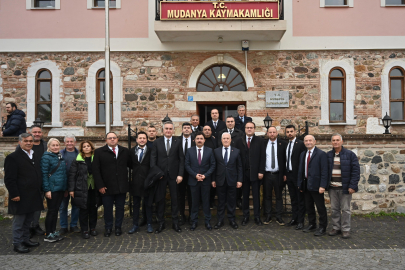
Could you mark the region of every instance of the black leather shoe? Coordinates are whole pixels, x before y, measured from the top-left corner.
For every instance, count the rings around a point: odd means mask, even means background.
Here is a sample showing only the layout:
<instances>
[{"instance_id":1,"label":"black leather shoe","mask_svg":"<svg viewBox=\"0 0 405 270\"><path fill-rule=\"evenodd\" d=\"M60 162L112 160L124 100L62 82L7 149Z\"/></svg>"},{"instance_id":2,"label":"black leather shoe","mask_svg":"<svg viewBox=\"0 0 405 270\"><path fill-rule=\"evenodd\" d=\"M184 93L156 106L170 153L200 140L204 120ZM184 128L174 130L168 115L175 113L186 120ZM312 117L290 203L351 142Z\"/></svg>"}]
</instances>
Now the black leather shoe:
<instances>
[{"instance_id":1,"label":"black leather shoe","mask_svg":"<svg viewBox=\"0 0 405 270\"><path fill-rule=\"evenodd\" d=\"M112 229L106 229L104 235L106 237L110 237L111 233L112 233Z\"/></svg>"},{"instance_id":2,"label":"black leather shoe","mask_svg":"<svg viewBox=\"0 0 405 270\"><path fill-rule=\"evenodd\" d=\"M70 228L70 232L79 233L82 231L77 227L79 226L75 226Z\"/></svg>"},{"instance_id":3,"label":"black leather shoe","mask_svg":"<svg viewBox=\"0 0 405 270\"><path fill-rule=\"evenodd\" d=\"M33 242L30 240L26 241L22 243L25 247L37 247L41 244L38 242Z\"/></svg>"},{"instance_id":4,"label":"black leather shoe","mask_svg":"<svg viewBox=\"0 0 405 270\"><path fill-rule=\"evenodd\" d=\"M238 226L236 222L234 221L230 221L230 226L234 229L238 229Z\"/></svg>"},{"instance_id":5,"label":"black leather shoe","mask_svg":"<svg viewBox=\"0 0 405 270\"><path fill-rule=\"evenodd\" d=\"M179 233L181 232L181 229L179 225L177 224L173 224L172 226L173 230Z\"/></svg>"},{"instance_id":6,"label":"black leather shoe","mask_svg":"<svg viewBox=\"0 0 405 270\"><path fill-rule=\"evenodd\" d=\"M302 230L304 228L304 224L302 223L298 223L296 227L295 226L295 230Z\"/></svg>"},{"instance_id":7,"label":"black leather shoe","mask_svg":"<svg viewBox=\"0 0 405 270\"><path fill-rule=\"evenodd\" d=\"M284 226L285 224L282 218L276 218L276 222L281 226Z\"/></svg>"},{"instance_id":8,"label":"black leather shoe","mask_svg":"<svg viewBox=\"0 0 405 270\"><path fill-rule=\"evenodd\" d=\"M271 216L266 216L266 217L263 223L266 225L270 224L272 221Z\"/></svg>"},{"instance_id":9,"label":"black leather shoe","mask_svg":"<svg viewBox=\"0 0 405 270\"><path fill-rule=\"evenodd\" d=\"M82 237L85 239L89 239L90 237L89 231L85 231L83 232L82 233Z\"/></svg>"},{"instance_id":10,"label":"black leather shoe","mask_svg":"<svg viewBox=\"0 0 405 270\"><path fill-rule=\"evenodd\" d=\"M122 231L120 227L116 227L115 230L115 234L116 236L120 236L122 233Z\"/></svg>"},{"instance_id":11,"label":"black leather shoe","mask_svg":"<svg viewBox=\"0 0 405 270\"><path fill-rule=\"evenodd\" d=\"M224 226L224 222L222 221L218 221L216 225L215 223L214 229L219 229L219 228Z\"/></svg>"},{"instance_id":12,"label":"black leather shoe","mask_svg":"<svg viewBox=\"0 0 405 270\"><path fill-rule=\"evenodd\" d=\"M128 232L128 234L132 234L138 231L139 227L138 225L133 225L133 226Z\"/></svg>"},{"instance_id":13,"label":"black leather shoe","mask_svg":"<svg viewBox=\"0 0 405 270\"><path fill-rule=\"evenodd\" d=\"M93 236L97 236L98 234L98 233L95 229L91 229L90 231L90 235Z\"/></svg>"},{"instance_id":14,"label":"black leather shoe","mask_svg":"<svg viewBox=\"0 0 405 270\"><path fill-rule=\"evenodd\" d=\"M316 229L316 225L309 225L307 228L303 229L304 234L305 233L312 232L316 231L317 227Z\"/></svg>"},{"instance_id":15,"label":"black leather shoe","mask_svg":"<svg viewBox=\"0 0 405 270\"><path fill-rule=\"evenodd\" d=\"M190 228L191 231L194 231L197 227L197 223L193 223Z\"/></svg>"},{"instance_id":16,"label":"black leather shoe","mask_svg":"<svg viewBox=\"0 0 405 270\"><path fill-rule=\"evenodd\" d=\"M185 224L185 216L183 215L179 215L178 219L178 223L180 226Z\"/></svg>"},{"instance_id":17,"label":"black leather shoe","mask_svg":"<svg viewBox=\"0 0 405 270\"><path fill-rule=\"evenodd\" d=\"M246 226L247 225L249 221L249 217L244 217L241 224L242 226Z\"/></svg>"},{"instance_id":18,"label":"black leather shoe","mask_svg":"<svg viewBox=\"0 0 405 270\"><path fill-rule=\"evenodd\" d=\"M261 226L263 225L263 223L260 218L255 218L254 220L256 224L256 225Z\"/></svg>"},{"instance_id":19,"label":"black leather shoe","mask_svg":"<svg viewBox=\"0 0 405 270\"><path fill-rule=\"evenodd\" d=\"M212 230L212 227L210 223L209 222L205 224L206 229L210 231Z\"/></svg>"},{"instance_id":20,"label":"black leather shoe","mask_svg":"<svg viewBox=\"0 0 405 270\"><path fill-rule=\"evenodd\" d=\"M319 228L314 234L314 236L322 236L326 234L326 229L324 228Z\"/></svg>"},{"instance_id":21,"label":"black leather shoe","mask_svg":"<svg viewBox=\"0 0 405 270\"><path fill-rule=\"evenodd\" d=\"M145 218L141 218L138 223L139 225L139 227L145 226L147 223Z\"/></svg>"},{"instance_id":22,"label":"black leather shoe","mask_svg":"<svg viewBox=\"0 0 405 270\"><path fill-rule=\"evenodd\" d=\"M21 244L15 245L14 246L14 251L18 252L19 253L27 253L31 251L27 248L27 247L20 243Z\"/></svg>"},{"instance_id":23,"label":"black leather shoe","mask_svg":"<svg viewBox=\"0 0 405 270\"><path fill-rule=\"evenodd\" d=\"M155 229L155 234L158 234L162 232L165 228L165 224L160 224L158 228Z\"/></svg>"},{"instance_id":24,"label":"black leather shoe","mask_svg":"<svg viewBox=\"0 0 405 270\"><path fill-rule=\"evenodd\" d=\"M32 227L30 228L31 234L39 236L43 236L45 233L44 229L43 231L42 228L38 225L34 227Z\"/></svg>"},{"instance_id":25,"label":"black leather shoe","mask_svg":"<svg viewBox=\"0 0 405 270\"><path fill-rule=\"evenodd\" d=\"M243 207L242 206L242 199L238 199L237 202L236 206L237 206L241 211Z\"/></svg>"},{"instance_id":26,"label":"black leather shoe","mask_svg":"<svg viewBox=\"0 0 405 270\"><path fill-rule=\"evenodd\" d=\"M290 220L287 224L284 224L288 227L295 225L296 225L299 223L295 220L294 219Z\"/></svg>"}]
</instances>

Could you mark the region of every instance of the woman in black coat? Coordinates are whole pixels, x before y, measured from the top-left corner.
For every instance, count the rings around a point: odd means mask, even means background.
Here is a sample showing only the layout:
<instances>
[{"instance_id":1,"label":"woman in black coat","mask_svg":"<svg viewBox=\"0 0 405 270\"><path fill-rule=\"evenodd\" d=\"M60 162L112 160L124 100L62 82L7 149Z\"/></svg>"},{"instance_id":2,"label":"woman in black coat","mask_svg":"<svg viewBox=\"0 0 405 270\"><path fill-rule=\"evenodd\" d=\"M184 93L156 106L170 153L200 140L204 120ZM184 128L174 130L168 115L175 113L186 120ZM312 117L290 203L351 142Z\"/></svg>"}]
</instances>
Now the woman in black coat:
<instances>
[{"instance_id":1,"label":"woman in black coat","mask_svg":"<svg viewBox=\"0 0 405 270\"><path fill-rule=\"evenodd\" d=\"M69 173L68 182L68 190L72 198L72 204L73 204L80 208L79 217L80 226L82 231L82 235L84 239L90 239L90 234L95 237L98 233L95 229L97 222L97 203L98 191L96 190L92 171L92 164L95 148L92 142L88 141L82 141L79 147L79 154L76 159L76 161L72 163Z\"/></svg>"}]
</instances>

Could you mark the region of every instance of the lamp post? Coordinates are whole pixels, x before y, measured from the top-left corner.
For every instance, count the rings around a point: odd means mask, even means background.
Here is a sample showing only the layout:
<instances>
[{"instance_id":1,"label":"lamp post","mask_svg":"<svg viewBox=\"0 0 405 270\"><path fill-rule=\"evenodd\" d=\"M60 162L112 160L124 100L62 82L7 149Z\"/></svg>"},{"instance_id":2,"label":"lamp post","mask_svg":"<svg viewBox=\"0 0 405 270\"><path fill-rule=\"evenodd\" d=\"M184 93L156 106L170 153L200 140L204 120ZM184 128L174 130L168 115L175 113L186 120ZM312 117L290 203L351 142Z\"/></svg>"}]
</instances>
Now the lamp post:
<instances>
[{"instance_id":1,"label":"lamp post","mask_svg":"<svg viewBox=\"0 0 405 270\"><path fill-rule=\"evenodd\" d=\"M163 125L167 122L171 122L171 120L168 116L168 113L162 121L162 125Z\"/></svg>"},{"instance_id":2,"label":"lamp post","mask_svg":"<svg viewBox=\"0 0 405 270\"><path fill-rule=\"evenodd\" d=\"M111 128L110 109L110 99L111 101L110 92L110 47L109 26L109 8L110 0L106 0L105 3L105 132L106 134L110 132Z\"/></svg>"},{"instance_id":3,"label":"lamp post","mask_svg":"<svg viewBox=\"0 0 405 270\"><path fill-rule=\"evenodd\" d=\"M392 119L388 114L386 111L386 116L384 116L383 120L382 118L383 125L385 128L385 133L382 134L392 134L389 132L389 128L391 125Z\"/></svg>"},{"instance_id":4,"label":"lamp post","mask_svg":"<svg viewBox=\"0 0 405 270\"><path fill-rule=\"evenodd\" d=\"M267 131L269 127L272 126L272 120L273 122L272 118L268 115L268 112L267 115L265 119L263 120L264 124L264 125L266 128Z\"/></svg>"},{"instance_id":5,"label":"lamp post","mask_svg":"<svg viewBox=\"0 0 405 270\"><path fill-rule=\"evenodd\" d=\"M34 125L39 126L40 126L41 130L43 128L44 124L44 123L40 118L36 118L35 122L34 120L33 123Z\"/></svg>"}]
</instances>

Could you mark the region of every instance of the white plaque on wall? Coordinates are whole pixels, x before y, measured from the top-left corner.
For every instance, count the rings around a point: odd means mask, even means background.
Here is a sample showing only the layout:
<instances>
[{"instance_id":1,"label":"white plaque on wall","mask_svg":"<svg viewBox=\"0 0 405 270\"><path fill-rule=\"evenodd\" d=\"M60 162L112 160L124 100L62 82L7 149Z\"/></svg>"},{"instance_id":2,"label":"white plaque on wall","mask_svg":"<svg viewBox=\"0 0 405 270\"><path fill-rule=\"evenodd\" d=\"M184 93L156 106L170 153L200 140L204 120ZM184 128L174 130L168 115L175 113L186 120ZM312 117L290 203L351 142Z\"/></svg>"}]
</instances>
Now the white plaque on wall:
<instances>
[{"instance_id":1,"label":"white plaque on wall","mask_svg":"<svg viewBox=\"0 0 405 270\"><path fill-rule=\"evenodd\" d=\"M287 91L266 91L266 107L289 107L289 92Z\"/></svg>"}]
</instances>

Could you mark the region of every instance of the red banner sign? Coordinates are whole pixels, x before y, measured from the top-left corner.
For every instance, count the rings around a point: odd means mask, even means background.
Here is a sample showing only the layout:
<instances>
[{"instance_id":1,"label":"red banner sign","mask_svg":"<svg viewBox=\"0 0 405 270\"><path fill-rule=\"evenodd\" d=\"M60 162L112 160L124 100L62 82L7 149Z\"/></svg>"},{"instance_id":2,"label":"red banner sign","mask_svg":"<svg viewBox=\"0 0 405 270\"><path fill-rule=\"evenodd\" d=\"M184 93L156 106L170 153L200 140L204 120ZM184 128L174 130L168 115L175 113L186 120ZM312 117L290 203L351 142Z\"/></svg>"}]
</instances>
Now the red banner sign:
<instances>
[{"instance_id":1,"label":"red banner sign","mask_svg":"<svg viewBox=\"0 0 405 270\"><path fill-rule=\"evenodd\" d=\"M206 1L202 2L187 1L183 2L175 1L160 1L160 19L163 20L240 20L279 19L279 5L278 0L273 1L257 1L241 2L237 1L215 2Z\"/></svg>"}]
</instances>

